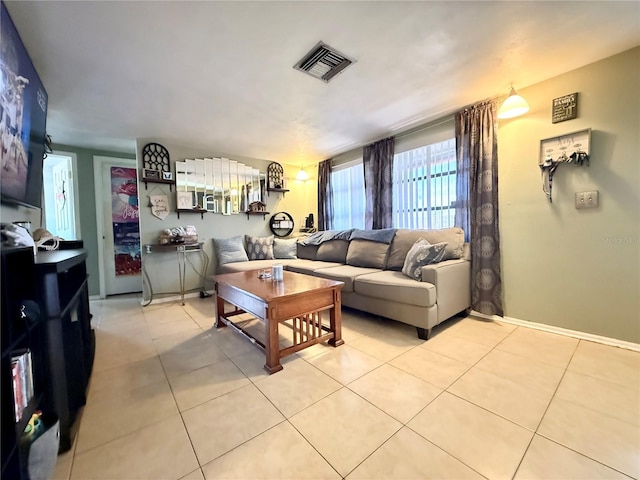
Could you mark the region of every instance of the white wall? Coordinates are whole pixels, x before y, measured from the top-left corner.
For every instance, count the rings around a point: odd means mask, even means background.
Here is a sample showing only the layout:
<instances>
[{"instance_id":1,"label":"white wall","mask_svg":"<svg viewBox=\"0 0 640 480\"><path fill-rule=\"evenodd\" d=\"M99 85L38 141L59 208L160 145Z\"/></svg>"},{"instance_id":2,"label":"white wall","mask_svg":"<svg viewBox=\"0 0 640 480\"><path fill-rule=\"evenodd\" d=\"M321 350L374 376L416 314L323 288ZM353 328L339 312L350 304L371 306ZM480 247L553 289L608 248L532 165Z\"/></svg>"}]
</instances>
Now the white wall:
<instances>
[{"instance_id":1,"label":"white wall","mask_svg":"<svg viewBox=\"0 0 640 480\"><path fill-rule=\"evenodd\" d=\"M16 221L31 221L31 233L41 226L41 209L33 209L20 206L6 205L2 204L0 208L0 221L3 223L12 223Z\"/></svg>"},{"instance_id":2,"label":"white wall","mask_svg":"<svg viewBox=\"0 0 640 480\"><path fill-rule=\"evenodd\" d=\"M175 186L171 192L168 185L156 184L148 184L146 191L144 183L139 183L140 224L142 244L157 243L160 232L164 229L184 225L194 225L197 229L200 242L204 242L204 248L211 260L208 275L215 273L216 262L212 244L212 238L227 238L238 235L266 236L271 234L269 227L269 217L276 212L287 211L294 219L296 232L302 225L304 219L311 211L316 215L316 206L315 199L317 170L311 166L306 169L311 178L304 183L294 179L301 166L283 165L287 188L291 191L284 194L272 192L266 197L268 215L264 218L258 215L253 215L248 218L246 214L228 215L205 213L202 220L199 214L181 212L179 220L175 210ZM175 161L180 161L186 158L225 157L259 169L264 174L271 160L247 158L216 151L213 147L209 151L195 150L163 138L139 138L137 142L138 171L140 176L142 167L141 156L142 147L151 142L159 143L169 150L171 162L171 171L175 173ZM178 273L175 255L162 254L156 255L146 264L155 292L178 290ZM148 195L152 194L167 194L169 198L170 215L162 221L151 214ZM198 277L188 267L187 288L198 286ZM199 266L197 255L189 255L198 268ZM211 288L211 283L207 282L207 287Z\"/></svg>"},{"instance_id":3,"label":"white wall","mask_svg":"<svg viewBox=\"0 0 640 480\"><path fill-rule=\"evenodd\" d=\"M518 91L529 103L531 111L522 117L500 122L498 135L499 155L500 227L502 246L503 284L505 316L640 343L640 47L634 49ZM592 147L590 167L560 166L553 179L553 203L549 203L542 189L538 158L541 140L588 128L592 128ZM551 99L574 92L579 92L578 119L551 124ZM599 190L600 207L590 210L575 210L574 193L589 190Z\"/></svg>"}]
</instances>

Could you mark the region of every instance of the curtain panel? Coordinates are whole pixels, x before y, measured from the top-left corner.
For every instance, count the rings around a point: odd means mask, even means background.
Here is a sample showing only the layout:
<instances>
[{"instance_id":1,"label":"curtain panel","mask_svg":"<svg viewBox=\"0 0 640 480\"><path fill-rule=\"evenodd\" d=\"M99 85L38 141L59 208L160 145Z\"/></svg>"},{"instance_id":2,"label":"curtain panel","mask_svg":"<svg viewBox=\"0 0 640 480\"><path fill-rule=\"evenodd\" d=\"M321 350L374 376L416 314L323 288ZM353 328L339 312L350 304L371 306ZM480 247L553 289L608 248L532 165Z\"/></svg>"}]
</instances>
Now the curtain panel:
<instances>
[{"instance_id":1,"label":"curtain panel","mask_svg":"<svg viewBox=\"0 0 640 480\"><path fill-rule=\"evenodd\" d=\"M329 159L319 163L318 168L318 231L327 230L331 230L333 227L333 218L334 214L333 201L333 195L331 185L332 160Z\"/></svg>"},{"instance_id":2,"label":"curtain panel","mask_svg":"<svg viewBox=\"0 0 640 480\"><path fill-rule=\"evenodd\" d=\"M464 228L466 240L470 241L471 251L471 308L483 314L503 316L498 200L498 161L496 104L493 100L477 104L458 113L455 120L457 159L457 195L455 225Z\"/></svg>"},{"instance_id":3,"label":"curtain panel","mask_svg":"<svg viewBox=\"0 0 640 480\"><path fill-rule=\"evenodd\" d=\"M392 228L392 206L393 188L392 190L393 176L394 138L390 137L364 147L363 154L366 205L365 212L365 229L373 229Z\"/></svg>"}]
</instances>

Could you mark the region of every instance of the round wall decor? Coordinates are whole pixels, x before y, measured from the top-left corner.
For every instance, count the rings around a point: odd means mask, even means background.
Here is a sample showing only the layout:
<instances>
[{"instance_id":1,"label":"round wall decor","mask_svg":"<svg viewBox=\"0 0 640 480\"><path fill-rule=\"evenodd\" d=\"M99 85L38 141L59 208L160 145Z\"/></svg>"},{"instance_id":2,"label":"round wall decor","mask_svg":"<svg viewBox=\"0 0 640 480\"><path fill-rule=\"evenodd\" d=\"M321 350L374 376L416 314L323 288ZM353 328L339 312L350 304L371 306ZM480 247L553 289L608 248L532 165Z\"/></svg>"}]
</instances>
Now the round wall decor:
<instances>
[{"instance_id":1,"label":"round wall decor","mask_svg":"<svg viewBox=\"0 0 640 480\"><path fill-rule=\"evenodd\" d=\"M269 225L271 232L277 237L287 237L293 232L294 228L294 224L293 217L289 213L285 212L279 212L272 215Z\"/></svg>"}]
</instances>

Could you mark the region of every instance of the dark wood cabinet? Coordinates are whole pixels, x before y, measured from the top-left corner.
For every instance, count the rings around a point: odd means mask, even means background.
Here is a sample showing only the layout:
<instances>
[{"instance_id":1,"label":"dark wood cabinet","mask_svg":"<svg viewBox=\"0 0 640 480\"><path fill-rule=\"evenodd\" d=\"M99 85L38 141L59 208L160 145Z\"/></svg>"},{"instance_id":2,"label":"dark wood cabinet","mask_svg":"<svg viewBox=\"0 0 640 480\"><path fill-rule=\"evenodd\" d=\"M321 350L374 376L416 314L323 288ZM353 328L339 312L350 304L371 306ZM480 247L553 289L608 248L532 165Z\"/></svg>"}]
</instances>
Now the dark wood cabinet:
<instances>
[{"instance_id":1,"label":"dark wood cabinet","mask_svg":"<svg viewBox=\"0 0 640 480\"><path fill-rule=\"evenodd\" d=\"M28 478L26 450L20 447L20 441L26 426L35 410L41 410L44 417L59 419L59 452L67 451L72 445L78 425L77 418L82 407L86 402L86 393L94 359L95 339L90 320L86 266L87 251L80 249L40 252L34 257L32 248L2 247L1 280L2 301L1 334L2 349L0 386L2 434L1 441L2 463L1 478L19 479ZM16 415L14 396L14 377L12 373L12 358L22 352L30 352L33 383L33 393L21 414Z\"/></svg>"},{"instance_id":2,"label":"dark wood cabinet","mask_svg":"<svg viewBox=\"0 0 640 480\"><path fill-rule=\"evenodd\" d=\"M43 403L44 379L44 324L38 308L36 290L34 286L35 276L33 248L20 248L3 246L1 250L1 290L2 294L1 339L2 346L0 367L1 427L1 451L2 463L1 478L19 479L24 477L26 472L25 457L20 453L19 443L20 437L32 415L38 409L45 410ZM31 374L33 381L33 393L26 406L17 420L14 398L14 382L12 372L12 358L15 354L29 350L31 358Z\"/></svg>"},{"instance_id":3,"label":"dark wood cabinet","mask_svg":"<svg viewBox=\"0 0 640 480\"><path fill-rule=\"evenodd\" d=\"M38 300L44 325L43 333L45 366L44 371L44 396L43 403L58 416L60 423L60 452L64 452L72 446L78 424L76 420L81 408L85 405L87 388L93 364L95 349L95 339L90 320L86 266L87 251L80 249L38 252L34 264Z\"/></svg>"}]
</instances>

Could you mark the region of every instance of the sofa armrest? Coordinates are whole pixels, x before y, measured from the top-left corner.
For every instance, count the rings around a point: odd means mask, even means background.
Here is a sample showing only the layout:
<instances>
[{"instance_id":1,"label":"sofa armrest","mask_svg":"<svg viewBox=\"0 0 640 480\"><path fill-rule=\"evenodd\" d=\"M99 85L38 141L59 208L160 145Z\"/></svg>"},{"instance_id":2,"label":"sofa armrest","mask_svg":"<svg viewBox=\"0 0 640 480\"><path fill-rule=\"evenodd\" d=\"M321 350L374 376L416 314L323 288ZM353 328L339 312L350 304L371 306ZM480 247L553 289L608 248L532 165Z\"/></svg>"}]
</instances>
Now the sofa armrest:
<instances>
[{"instance_id":1,"label":"sofa armrest","mask_svg":"<svg viewBox=\"0 0 640 480\"><path fill-rule=\"evenodd\" d=\"M470 307L470 261L463 259L454 259L422 267L422 281L433 284L436 288L438 312L438 321L440 322Z\"/></svg>"}]
</instances>

